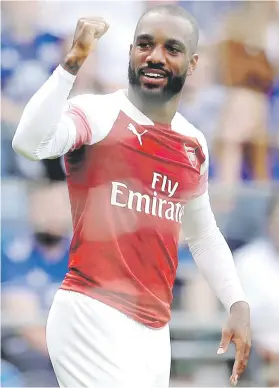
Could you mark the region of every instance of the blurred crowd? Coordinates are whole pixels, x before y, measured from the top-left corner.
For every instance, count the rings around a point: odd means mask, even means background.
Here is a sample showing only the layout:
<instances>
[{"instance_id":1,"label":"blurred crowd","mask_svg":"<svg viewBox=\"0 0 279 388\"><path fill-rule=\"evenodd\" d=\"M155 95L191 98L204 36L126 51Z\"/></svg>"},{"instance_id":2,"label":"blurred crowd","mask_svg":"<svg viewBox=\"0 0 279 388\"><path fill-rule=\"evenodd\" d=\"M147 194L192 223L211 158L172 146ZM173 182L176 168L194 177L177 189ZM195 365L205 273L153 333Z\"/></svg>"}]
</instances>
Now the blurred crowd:
<instances>
[{"instance_id":1,"label":"blurred crowd","mask_svg":"<svg viewBox=\"0 0 279 388\"><path fill-rule=\"evenodd\" d=\"M101 40L95 54L87 60L77 78L72 95L84 93L107 93L127 86L128 54L137 20L146 9L160 2L154 1L36 1L2 1L1 29L1 131L2 221L1 266L2 309L1 386L57 386L47 354L44 329L46 316L54 294L67 270L68 253L71 234L71 219L65 182L63 158L32 163L13 152L11 141L25 105L61 61L70 46L78 17L97 14L107 18L111 25L109 32ZM238 270L252 307L254 345L250 364L243 384L254 386L278 386L279 382L279 44L279 3L275 1L174 1L196 16L200 29L199 65L195 73L187 79L179 111L206 135L210 153L210 188L213 207L220 227L233 251ZM173 355L172 382L194 386L227 385L232 358L215 359L222 321L218 320L223 311L196 270L182 236L179 254L180 262L174 291L173 316Z\"/></svg>"}]
</instances>

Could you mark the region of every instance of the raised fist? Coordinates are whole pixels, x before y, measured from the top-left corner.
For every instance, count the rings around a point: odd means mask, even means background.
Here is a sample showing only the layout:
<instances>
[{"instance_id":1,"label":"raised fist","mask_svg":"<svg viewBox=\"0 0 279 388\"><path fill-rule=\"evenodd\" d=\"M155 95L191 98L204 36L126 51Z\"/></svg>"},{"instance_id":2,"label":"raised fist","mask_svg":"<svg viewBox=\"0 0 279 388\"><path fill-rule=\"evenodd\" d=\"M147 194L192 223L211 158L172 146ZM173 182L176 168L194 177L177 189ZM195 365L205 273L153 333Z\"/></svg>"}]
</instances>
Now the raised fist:
<instances>
[{"instance_id":1,"label":"raised fist","mask_svg":"<svg viewBox=\"0 0 279 388\"><path fill-rule=\"evenodd\" d=\"M101 17L94 16L96 17L84 18L79 19L77 25L72 45L70 50L62 64L63 67L72 74L76 75L86 58L95 50L98 40L105 34L109 27L109 25L107 21Z\"/></svg>"},{"instance_id":2,"label":"raised fist","mask_svg":"<svg viewBox=\"0 0 279 388\"><path fill-rule=\"evenodd\" d=\"M80 18L78 21L72 45L71 52L77 55L86 57L95 50L98 40L105 34L109 27L109 25L107 21L101 17L96 16L89 18Z\"/></svg>"}]
</instances>

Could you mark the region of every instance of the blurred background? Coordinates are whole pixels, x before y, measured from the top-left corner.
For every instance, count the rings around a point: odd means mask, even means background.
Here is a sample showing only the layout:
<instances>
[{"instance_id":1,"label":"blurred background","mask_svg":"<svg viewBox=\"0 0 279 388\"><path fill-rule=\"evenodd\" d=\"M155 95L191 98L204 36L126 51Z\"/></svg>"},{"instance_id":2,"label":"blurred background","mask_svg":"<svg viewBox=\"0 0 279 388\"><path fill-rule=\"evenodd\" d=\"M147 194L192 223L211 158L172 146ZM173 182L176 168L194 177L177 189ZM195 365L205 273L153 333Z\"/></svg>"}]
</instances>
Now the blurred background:
<instances>
[{"instance_id":1,"label":"blurred background","mask_svg":"<svg viewBox=\"0 0 279 388\"><path fill-rule=\"evenodd\" d=\"M67 270L67 261L71 229L67 190L65 186L63 158L33 163L13 153L11 142L25 104L43 83L63 58L69 47L78 17L98 14L108 19L111 25L109 32L102 39L95 54L86 62L78 76L72 95L83 93L107 93L127 86L128 52L137 20L147 8L161 2L149 1L36 1L2 1L1 40L1 120L2 230L1 253L2 258L1 283L2 312L1 333L1 386L42 387L58 386L47 355L44 329L47 313L54 295ZM252 309L253 348L248 369L239 386L279 386L279 43L279 5L277 1L183 1L175 1L195 16L200 27L199 66L193 76L188 78L179 111L205 134L210 152L210 188L212 205L220 227L233 251L236 264ZM173 386L227 386L234 357L233 347L223 356L216 356L221 331L225 318L224 311L198 272L181 236L178 275L174 291L173 316L171 323L172 349L172 364L171 381Z\"/></svg>"}]
</instances>

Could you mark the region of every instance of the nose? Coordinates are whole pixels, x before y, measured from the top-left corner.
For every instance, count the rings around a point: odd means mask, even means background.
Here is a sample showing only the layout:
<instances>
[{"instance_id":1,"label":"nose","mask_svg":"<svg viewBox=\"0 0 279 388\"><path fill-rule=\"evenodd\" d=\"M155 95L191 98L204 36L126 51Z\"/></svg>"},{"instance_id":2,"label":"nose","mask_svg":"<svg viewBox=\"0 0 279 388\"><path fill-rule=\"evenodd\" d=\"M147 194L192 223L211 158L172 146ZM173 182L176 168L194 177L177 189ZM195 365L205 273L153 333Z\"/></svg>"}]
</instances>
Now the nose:
<instances>
[{"instance_id":1,"label":"nose","mask_svg":"<svg viewBox=\"0 0 279 388\"><path fill-rule=\"evenodd\" d=\"M160 64L164 65L166 62L166 61L163 47L159 45L156 46L155 46L146 59L146 61L152 63L157 64L161 63Z\"/></svg>"}]
</instances>

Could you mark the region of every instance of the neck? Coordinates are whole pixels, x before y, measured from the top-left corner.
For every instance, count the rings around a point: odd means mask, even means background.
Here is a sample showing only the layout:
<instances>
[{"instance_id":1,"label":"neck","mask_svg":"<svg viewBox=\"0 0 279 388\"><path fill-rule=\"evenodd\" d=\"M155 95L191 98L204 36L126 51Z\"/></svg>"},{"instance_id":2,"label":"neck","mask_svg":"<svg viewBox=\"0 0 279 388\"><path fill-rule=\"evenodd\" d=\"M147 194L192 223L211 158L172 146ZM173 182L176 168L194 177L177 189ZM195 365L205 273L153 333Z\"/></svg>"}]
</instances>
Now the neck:
<instances>
[{"instance_id":1,"label":"neck","mask_svg":"<svg viewBox=\"0 0 279 388\"><path fill-rule=\"evenodd\" d=\"M128 88L128 94L127 96L130 102L147 117L154 122L162 124L170 124L178 109L179 101L180 97L180 93L168 101L160 104L151 104L150 102L146 102L140 98L139 94L130 86Z\"/></svg>"}]
</instances>

